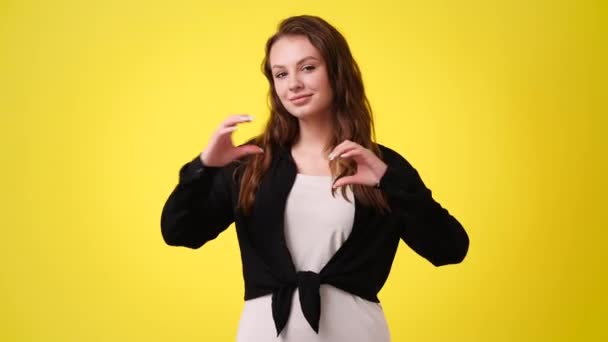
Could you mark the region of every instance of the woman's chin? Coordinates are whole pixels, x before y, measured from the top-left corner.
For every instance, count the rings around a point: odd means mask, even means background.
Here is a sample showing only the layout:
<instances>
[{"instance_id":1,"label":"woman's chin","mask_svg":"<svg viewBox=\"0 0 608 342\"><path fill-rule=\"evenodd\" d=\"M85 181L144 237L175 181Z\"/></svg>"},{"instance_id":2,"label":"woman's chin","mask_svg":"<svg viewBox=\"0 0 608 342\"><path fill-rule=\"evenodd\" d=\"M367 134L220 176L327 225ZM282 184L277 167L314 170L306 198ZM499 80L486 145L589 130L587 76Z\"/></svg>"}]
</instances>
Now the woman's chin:
<instances>
[{"instance_id":1,"label":"woman's chin","mask_svg":"<svg viewBox=\"0 0 608 342\"><path fill-rule=\"evenodd\" d=\"M320 115L318 111L314 111L309 108L297 108L295 109L290 111L290 114L298 119L303 120L314 117Z\"/></svg>"},{"instance_id":2,"label":"woman's chin","mask_svg":"<svg viewBox=\"0 0 608 342\"><path fill-rule=\"evenodd\" d=\"M305 118L305 117L309 116L309 111L302 108L297 108L290 111L290 114L299 119Z\"/></svg>"}]
</instances>

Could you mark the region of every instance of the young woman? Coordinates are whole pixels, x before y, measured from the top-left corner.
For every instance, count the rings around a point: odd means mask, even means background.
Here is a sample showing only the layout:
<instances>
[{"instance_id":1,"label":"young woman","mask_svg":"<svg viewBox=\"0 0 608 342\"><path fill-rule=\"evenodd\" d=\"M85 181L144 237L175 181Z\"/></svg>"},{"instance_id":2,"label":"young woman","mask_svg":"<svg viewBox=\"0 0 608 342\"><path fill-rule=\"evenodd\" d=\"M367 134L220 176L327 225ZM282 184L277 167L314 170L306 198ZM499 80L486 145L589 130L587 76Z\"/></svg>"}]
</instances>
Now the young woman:
<instances>
[{"instance_id":1,"label":"young woman","mask_svg":"<svg viewBox=\"0 0 608 342\"><path fill-rule=\"evenodd\" d=\"M245 303L237 334L237 341L390 341L389 331L377 294L387 279L400 239L416 252L436 266L460 263L468 251L469 239L461 224L435 200L415 169L399 153L374 142L372 113L365 94L360 71L343 36L323 19L311 16L295 16L281 22L276 33L267 40L263 71L269 82L271 112L264 133L241 146L233 146L231 135L238 125L253 120L249 115L233 115L224 120L213 135L204 151L181 168L179 182L165 204L161 217L162 235L169 245L198 248L235 223L241 254L245 287Z\"/></svg>"}]
</instances>

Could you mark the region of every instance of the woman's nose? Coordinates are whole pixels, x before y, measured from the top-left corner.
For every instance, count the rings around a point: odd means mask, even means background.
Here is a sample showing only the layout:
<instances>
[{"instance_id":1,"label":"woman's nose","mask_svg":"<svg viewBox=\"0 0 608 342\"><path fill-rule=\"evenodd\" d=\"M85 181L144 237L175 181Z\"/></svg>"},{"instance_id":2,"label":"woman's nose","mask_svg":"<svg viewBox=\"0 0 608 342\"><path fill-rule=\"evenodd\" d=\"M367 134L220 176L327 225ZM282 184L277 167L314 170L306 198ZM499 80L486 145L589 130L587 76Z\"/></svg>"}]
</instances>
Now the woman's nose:
<instances>
[{"instance_id":1,"label":"woman's nose","mask_svg":"<svg viewBox=\"0 0 608 342\"><path fill-rule=\"evenodd\" d=\"M289 78L289 82L288 87L289 85L289 90L293 91L301 89L304 86L298 76L294 75Z\"/></svg>"}]
</instances>

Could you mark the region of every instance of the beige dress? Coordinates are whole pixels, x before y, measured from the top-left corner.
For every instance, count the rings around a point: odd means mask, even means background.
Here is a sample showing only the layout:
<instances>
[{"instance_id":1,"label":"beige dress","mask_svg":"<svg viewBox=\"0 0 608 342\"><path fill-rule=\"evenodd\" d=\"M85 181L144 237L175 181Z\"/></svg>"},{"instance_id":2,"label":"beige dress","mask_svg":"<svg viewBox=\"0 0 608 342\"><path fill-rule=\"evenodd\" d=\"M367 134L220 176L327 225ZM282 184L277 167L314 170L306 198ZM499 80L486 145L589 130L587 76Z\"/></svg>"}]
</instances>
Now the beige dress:
<instances>
[{"instance_id":1,"label":"beige dress","mask_svg":"<svg viewBox=\"0 0 608 342\"><path fill-rule=\"evenodd\" d=\"M273 341L296 342L390 342L390 335L381 304L368 301L327 284L322 284L320 288L321 304L319 335L311 328L302 313L297 288L293 296L289 319L281 334L277 337L271 309L271 294L245 301L237 333L237 342L269 342ZM346 201L338 190L334 199L331 194L331 177L297 174L295 181L287 200L285 212L285 237L296 271L307 271L320 272L349 235L353 225L355 209L352 192L349 188L348 196L351 202Z\"/></svg>"}]
</instances>

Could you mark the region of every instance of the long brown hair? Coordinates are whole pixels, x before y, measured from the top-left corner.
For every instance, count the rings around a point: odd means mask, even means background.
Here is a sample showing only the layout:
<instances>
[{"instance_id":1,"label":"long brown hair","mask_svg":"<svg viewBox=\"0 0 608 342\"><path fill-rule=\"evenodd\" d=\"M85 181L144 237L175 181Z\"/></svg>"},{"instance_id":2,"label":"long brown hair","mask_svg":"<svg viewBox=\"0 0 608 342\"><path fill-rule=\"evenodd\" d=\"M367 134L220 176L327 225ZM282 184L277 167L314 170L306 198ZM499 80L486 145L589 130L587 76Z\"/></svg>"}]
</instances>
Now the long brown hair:
<instances>
[{"instance_id":1,"label":"long brown hair","mask_svg":"<svg viewBox=\"0 0 608 342\"><path fill-rule=\"evenodd\" d=\"M268 95L270 111L270 118L263 133L251 141L264 149L264 154L249 155L239 167L245 167L241 177L238 205L244 214L250 214L259 182L271 164L274 146L282 146L288 149L295 143L299 133L299 121L284 108L275 90L269 59L269 53L274 43L283 36L294 35L306 36L314 47L319 50L326 63L329 81L333 91L333 102L332 106L334 133L329 146L335 146L347 139L357 143L380 156L380 150L374 141L375 137L371 107L365 93L360 70L343 35L334 27L319 17L304 15L287 18L280 23L276 33L267 40L262 66L262 70L270 85ZM354 195L362 204L373 207L381 211L389 209L386 199L380 190L372 187L357 184L352 186ZM337 158L329 162L332 175L335 179L354 174L356 170L356 163L349 159ZM346 199L346 187L342 187L342 195ZM331 194L335 197L335 188Z\"/></svg>"}]
</instances>

